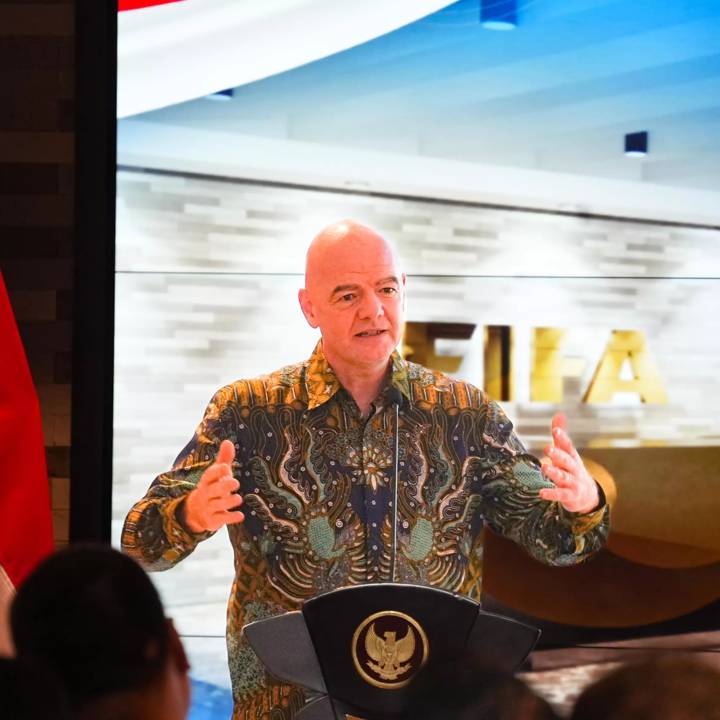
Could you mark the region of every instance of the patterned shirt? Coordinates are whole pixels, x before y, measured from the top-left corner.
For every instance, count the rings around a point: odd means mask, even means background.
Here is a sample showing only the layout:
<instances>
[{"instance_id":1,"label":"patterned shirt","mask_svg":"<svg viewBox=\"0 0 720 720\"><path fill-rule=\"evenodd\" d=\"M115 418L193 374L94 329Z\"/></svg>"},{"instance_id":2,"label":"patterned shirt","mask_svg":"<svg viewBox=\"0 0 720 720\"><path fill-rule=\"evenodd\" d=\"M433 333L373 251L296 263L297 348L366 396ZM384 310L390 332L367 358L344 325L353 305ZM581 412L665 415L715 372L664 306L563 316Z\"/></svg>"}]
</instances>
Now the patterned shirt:
<instances>
[{"instance_id":1,"label":"patterned shirt","mask_svg":"<svg viewBox=\"0 0 720 720\"><path fill-rule=\"evenodd\" d=\"M428 585L480 598L482 571L482 530L485 526L517 542L540 562L566 566L582 561L605 544L609 521L607 505L585 515L567 512L561 505L539 499L538 489L553 486L542 474L537 459L527 453L500 407L476 387L392 355L388 383L364 418L326 360L320 342L309 360L252 380L240 380L220 389L211 400L199 427L169 472L161 474L127 516L122 539L124 549L150 570L167 569L184 558L210 533L192 534L178 521L177 508L214 460L222 440L230 439L237 450L232 472L240 484L246 521L227 526L235 557L236 572L228 607L227 644L235 705L234 720L289 719L305 701L300 690L270 681L240 632L243 624L298 608L305 599L344 586L392 580Z\"/></svg>"}]
</instances>

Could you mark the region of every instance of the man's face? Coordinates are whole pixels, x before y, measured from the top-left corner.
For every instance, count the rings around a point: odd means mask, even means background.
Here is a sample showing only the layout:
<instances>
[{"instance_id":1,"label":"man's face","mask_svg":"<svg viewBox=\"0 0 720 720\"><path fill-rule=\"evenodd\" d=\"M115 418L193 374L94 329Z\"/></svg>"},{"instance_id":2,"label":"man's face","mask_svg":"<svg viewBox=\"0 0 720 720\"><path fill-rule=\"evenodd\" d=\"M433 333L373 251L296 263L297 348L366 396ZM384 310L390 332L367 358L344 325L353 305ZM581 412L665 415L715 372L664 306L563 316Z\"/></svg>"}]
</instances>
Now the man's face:
<instances>
[{"instance_id":1,"label":"man's face","mask_svg":"<svg viewBox=\"0 0 720 720\"><path fill-rule=\"evenodd\" d=\"M370 369L384 367L401 337L404 318L404 300L405 276L398 271L392 251L382 238L364 227L352 231L340 241L324 245L313 255L309 255L306 289L300 293L300 302L307 320L312 327L319 327L322 334L324 354L335 369L363 368Z\"/></svg>"}]
</instances>

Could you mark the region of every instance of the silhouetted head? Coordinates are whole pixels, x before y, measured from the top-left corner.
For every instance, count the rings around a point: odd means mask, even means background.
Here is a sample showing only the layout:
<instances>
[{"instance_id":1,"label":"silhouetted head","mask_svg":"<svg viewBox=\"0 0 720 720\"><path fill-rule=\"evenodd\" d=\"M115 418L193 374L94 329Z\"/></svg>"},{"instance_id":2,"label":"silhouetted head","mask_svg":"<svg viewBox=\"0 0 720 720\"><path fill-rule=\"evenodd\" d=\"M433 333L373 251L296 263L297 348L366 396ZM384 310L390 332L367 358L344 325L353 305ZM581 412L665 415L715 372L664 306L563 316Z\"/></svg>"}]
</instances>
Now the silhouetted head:
<instances>
[{"instance_id":1,"label":"silhouetted head","mask_svg":"<svg viewBox=\"0 0 720 720\"><path fill-rule=\"evenodd\" d=\"M99 547L72 547L52 555L37 567L20 588L11 608L11 627L18 657L34 664L47 666L63 682L72 711L77 712L121 694L129 704L139 703L139 708L147 698L158 696L166 690L172 690L174 696L163 718L185 717L189 698L188 665L179 639L171 623L165 616L158 593L143 569L132 559L111 548Z\"/></svg>"},{"instance_id":2,"label":"silhouetted head","mask_svg":"<svg viewBox=\"0 0 720 720\"><path fill-rule=\"evenodd\" d=\"M571 718L575 720L720 720L720 670L689 656L662 656L625 665L613 671L584 690L576 702Z\"/></svg>"},{"instance_id":3,"label":"silhouetted head","mask_svg":"<svg viewBox=\"0 0 720 720\"><path fill-rule=\"evenodd\" d=\"M557 715L547 701L535 694L526 683L511 674L492 667L473 667L466 664L453 664L433 673L432 677L427 675L418 677L418 682L425 684L404 716L408 720L559 720Z\"/></svg>"}]
</instances>

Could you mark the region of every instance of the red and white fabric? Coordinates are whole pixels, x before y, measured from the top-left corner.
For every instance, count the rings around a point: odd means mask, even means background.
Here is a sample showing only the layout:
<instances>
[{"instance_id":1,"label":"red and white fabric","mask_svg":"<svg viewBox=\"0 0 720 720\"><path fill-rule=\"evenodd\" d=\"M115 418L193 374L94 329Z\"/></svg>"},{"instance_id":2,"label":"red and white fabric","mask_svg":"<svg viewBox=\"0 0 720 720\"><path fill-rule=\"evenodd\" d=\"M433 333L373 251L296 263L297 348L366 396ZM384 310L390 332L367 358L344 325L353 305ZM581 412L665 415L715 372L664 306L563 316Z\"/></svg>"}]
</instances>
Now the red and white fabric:
<instances>
[{"instance_id":1,"label":"red and white fabric","mask_svg":"<svg viewBox=\"0 0 720 720\"><path fill-rule=\"evenodd\" d=\"M118 37L118 82L117 113L120 118L134 115L240 86L308 63L368 41L402 27L451 4L448 0L301 0L119 0Z\"/></svg>"},{"instance_id":2,"label":"red and white fabric","mask_svg":"<svg viewBox=\"0 0 720 720\"><path fill-rule=\"evenodd\" d=\"M17 588L42 558L53 551L52 516L40 408L24 350L2 276L0 271L0 609L4 609ZM0 620L0 649L8 641L3 637L4 623L3 616Z\"/></svg>"}]
</instances>

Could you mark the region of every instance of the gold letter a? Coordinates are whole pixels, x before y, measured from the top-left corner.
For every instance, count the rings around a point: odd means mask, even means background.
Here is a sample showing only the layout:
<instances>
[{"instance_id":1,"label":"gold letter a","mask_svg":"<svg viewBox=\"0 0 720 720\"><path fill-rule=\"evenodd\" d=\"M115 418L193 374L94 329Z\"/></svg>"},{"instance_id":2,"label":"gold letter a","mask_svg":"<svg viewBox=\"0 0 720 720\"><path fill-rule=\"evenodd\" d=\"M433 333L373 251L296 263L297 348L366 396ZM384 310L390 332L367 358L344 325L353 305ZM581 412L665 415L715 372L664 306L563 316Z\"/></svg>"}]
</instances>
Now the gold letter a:
<instances>
[{"instance_id":1,"label":"gold letter a","mask_svg":"<svg viewBox=\"0 0 720 720\"><path fill-rule=\"evenodd\" d=\"M587 403L611 403L615 393L638 393L642 402L650 404L667 404L667 396L659 373L646 348L644 333L637 331L613 330L605 351L596 368L592 379L583 399ZM621 379L623 364L628 362L632 371L633 379Z\"/></svg>"}]
</instances>

